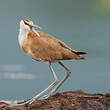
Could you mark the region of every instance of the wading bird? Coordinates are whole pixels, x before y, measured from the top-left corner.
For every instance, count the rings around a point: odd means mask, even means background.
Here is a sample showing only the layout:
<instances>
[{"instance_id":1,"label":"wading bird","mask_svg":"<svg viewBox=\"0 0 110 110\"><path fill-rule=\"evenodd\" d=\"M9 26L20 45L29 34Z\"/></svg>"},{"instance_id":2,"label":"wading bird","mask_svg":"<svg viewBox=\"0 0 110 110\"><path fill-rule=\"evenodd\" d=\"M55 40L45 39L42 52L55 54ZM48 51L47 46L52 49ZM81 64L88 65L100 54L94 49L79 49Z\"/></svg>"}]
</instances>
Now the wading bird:
<instances>
[{"instance_id":1,"label":"wading bird","mask_svg":"<svg viewBox=\"0 0 110 110\"><path fill-rule=\"evenodd\" d=\"M77 60L84 59L84 57L80 55L82 54L86 54L85 52L81 52L73 49L68 46L63 42L60 40L59 40L51 35L34 29L36 28L40 28L40 26L34 24L31 20L27 19L25 19L20 21L20 29L18 39L21 49L29 56L37 61L48 62L49 67L54 79L54 80L45 90L38 94L30 100L27 102L31 103L38 99L45 94L48 90L52 89L48 95L48 97L53 95L56 91L69 76L71 72L69 68L64 65L61 61L62 60ZM66 74L60 82L59 82L55 72L54 71L51 64L53 63L57 63L61 65L66 71Z\"/></svg>"}]
</instances>

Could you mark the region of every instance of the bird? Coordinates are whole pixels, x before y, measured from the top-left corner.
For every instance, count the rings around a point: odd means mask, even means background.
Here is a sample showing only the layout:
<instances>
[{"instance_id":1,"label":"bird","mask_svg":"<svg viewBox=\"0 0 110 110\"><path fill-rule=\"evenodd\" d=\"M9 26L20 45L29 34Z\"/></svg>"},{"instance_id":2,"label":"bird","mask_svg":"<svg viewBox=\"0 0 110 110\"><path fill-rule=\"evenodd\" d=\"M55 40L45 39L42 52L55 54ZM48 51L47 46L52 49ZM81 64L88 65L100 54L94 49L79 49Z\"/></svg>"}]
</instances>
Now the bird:
<instances>
[{"instance_id":1,"label":"bird","mask_svg":"<svg viewBox=\"0 0 110 110\"><path fill-rule=\"evenodd\" d=\"M41 97L49 90L52 90L48 93L47 97L49 97L55 94L55 93L58 89L70 75L71 73L70 69L62 63L62 60L80 60L85 59L84 56L81 55L86 54L86 52L78 51L71 48L62 41L58 39L52 35L49 34L41 31L35 28L42 28L38 25L35 25L32 20L28 19L24 19L20 21L20 27L19 31L18 40L20 47L26 54L27 55L33 59L37 61L46 62L48 65L53 76L54 81L44 90L29 100L27 103L32 103ZM66 71L66 75L63 77L61 81L59 81L55 72L52 66L53 63L57 63L62 66L65 70Z\"/></svg>"}]
</instances>

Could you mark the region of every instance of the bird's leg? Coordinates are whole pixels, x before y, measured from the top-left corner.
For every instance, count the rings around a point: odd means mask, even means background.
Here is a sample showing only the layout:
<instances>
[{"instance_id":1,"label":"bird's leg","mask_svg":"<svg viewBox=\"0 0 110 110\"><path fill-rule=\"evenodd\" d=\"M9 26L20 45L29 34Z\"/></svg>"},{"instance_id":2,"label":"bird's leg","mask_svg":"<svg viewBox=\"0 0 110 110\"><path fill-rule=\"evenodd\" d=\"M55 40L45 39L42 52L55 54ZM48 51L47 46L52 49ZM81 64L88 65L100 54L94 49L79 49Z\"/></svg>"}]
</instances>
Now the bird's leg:
<instances>
[{"instance_id":1,"label":"bird's leg","mask_svg":"<svg viewBox=\"0 0 110 110\"><path fill-rule=\"evenodd\" d=\"M58 80L56 74L53 69L51 65L51 63L49 63L49 67L53 75L54 79L54 81L43 91L34 97L29 101L30 104L34 102L35 100L39 98L47 92L48 90L52 88L57 84Z\"/></svg>"},{"instance_id":2,"label":"bird's leg","mask_svg":"<svg viewBox=\"0 0 110 110\"><path fill-rule=\"evenodd\" d=\"M63 64L63 63L59 61L59 63L66 71L66 75L64 77L56 86L48 95L48 96L52 96L57 90L64 82L69 76L71 73L70 69Z\"/></svg>"}]
</instances>

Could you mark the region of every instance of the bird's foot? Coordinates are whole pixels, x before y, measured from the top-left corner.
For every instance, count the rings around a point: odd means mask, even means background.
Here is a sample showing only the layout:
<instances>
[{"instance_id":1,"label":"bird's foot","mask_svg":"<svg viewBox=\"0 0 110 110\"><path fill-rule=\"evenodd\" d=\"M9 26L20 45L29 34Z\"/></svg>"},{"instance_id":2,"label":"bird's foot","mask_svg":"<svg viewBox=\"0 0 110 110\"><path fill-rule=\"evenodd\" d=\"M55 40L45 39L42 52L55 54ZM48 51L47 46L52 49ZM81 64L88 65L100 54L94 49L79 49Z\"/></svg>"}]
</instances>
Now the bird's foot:
<instances>
[{"instance_id":1,"label":"bird's foot","mask_svg":"<svg viewBox=\"0 0 110 110\"><path fill-rule=\"evenodd\" d=\"M54 95L55 94L54 91L52 91L45 97L48 98Z\"/></svg>"},{"instance_id":2,"label":"bird's foot","mask_svg":"<svg viewBox=\"0 0 110 110\"><path fill-rule=\"evenodd\" d=\"M40 99L41 100L49 98L48 94L46 95L45 95L38 99Z\"/></svg>"},{"instance_id":3,"label":"bird's foot","mask_svg":"<svg viewBox=\"0 0 110 110\"><path fill-rule=\"evenodd\" d=\"M45 95L44 96L39 98L39 95L34 97L33 98L26 101L17 103L15 106L23 106L21 105L31 104L37 100L37 99L41 100L46 99L54 95L54 92L52 90L49 94Z\"/></svg>"},{"instance_id":4,"label":"bird's foot","mask_svg":"<svg viewBox=\"0 0 110 110\"><path fill-rule=\"evenodd\" d=\"M37 99L33 98L29 100L24 102L17 103L15 106L22 106L27 104L31 104Z\"/></svg>"}]
</instances>

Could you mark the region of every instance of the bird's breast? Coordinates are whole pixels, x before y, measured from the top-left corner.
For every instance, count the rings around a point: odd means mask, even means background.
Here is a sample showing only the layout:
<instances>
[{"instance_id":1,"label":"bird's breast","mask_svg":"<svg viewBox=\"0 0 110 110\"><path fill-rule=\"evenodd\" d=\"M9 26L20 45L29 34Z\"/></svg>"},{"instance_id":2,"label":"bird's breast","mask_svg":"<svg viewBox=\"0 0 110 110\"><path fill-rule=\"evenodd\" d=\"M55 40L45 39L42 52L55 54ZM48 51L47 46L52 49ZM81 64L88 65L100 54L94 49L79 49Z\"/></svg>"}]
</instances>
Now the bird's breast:
<instances>
[{"instance_id":1,"label":"bird's breast","mask_svg":"<svg viewBox=\"0 0 110 110\"><path fill-rule=\"evenodd\" d=\"M23 46L22 44L22 48L23 50L28 56L33 57L34 57L33 52L32 54L31 48L32 38L29 36L28 36L24 44Z\"/></svg>"},{"instance_id":2,"label":"bird's breast","mask_svg":"<svg viewBox=\"0 0 110 110\"><path fill-rule=\"evenodd\" d=\"M24 34L19 34L18 41L19 39L19 44L22 50L29 56L33 58L34 56L31 51L31 47L32 37L28 35L30 34L26 33Z\"/></svg>"}]
</instances>

